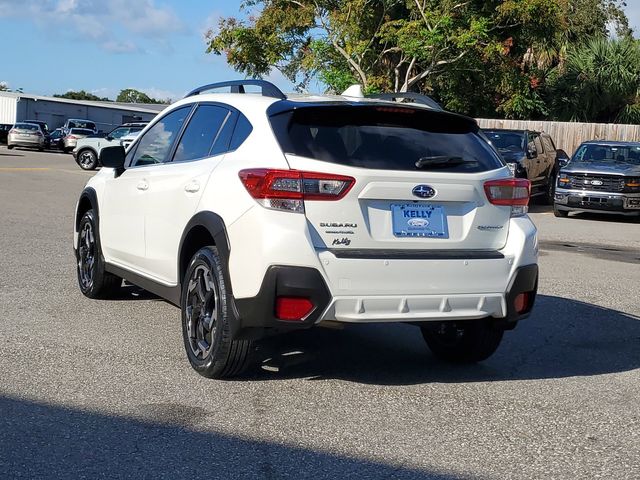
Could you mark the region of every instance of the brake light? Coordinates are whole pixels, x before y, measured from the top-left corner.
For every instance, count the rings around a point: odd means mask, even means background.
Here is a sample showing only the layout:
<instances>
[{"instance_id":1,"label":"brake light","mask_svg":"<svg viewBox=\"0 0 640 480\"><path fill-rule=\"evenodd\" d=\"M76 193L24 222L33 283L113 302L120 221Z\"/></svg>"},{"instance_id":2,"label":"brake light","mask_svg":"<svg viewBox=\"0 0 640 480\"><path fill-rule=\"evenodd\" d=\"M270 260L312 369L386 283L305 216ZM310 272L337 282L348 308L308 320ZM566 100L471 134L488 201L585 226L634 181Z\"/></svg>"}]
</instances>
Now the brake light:
<instances>
[{"instance_id":1,"label":"brake light","mask_svg":"<svg viewBox=\"0 0 640 480\"><path fill-rule=\"evenodd\" d=\"M530 180L518 178L510 178L485 182L484 186L485 192L490 203L494 205L503 206L511 206L511 217L526 215L528 207L531 185Z\"/></svg>"},{"instance_id":2,"label":"brake light","mask_svg":"<svg viewBox=\"0 0 640 480\"><path fill-rule=\"evenodd\" d=\"M295 321L302 320L310 314L314 307L313 303L308 298L292 297L277 297L276 301L275 310L276 317L281 320Z\"/></svg>"},{"instance_id":3,"label":"brake light","mask_svg":"<svg viewBox=\"0 0 640 480\"><path fill-rule=\"evenodd\" d=\"M9 134L16 134L17 132L17 130L15 129L11 129L10 131L9 129Z\"/></svg>"},{"instance_id":4,"label":"brake light","mask_svg":"<svg viewBox=\"0 0 640 480\"><path fill-rule=\"evenodd\" d=\"M70 139L74 140L78 138L77 137L73 135L69 135L65 138Z\"/></svg>"},{"instance_id":5,"label":"brake light","mask_svg":"<svg viewBox=\"0 0 640 480\"><path fill-rule=\"evenodd\" d=\"M247 169L239 172L239 176L250 195L266 208L300 213L304 213L304 201L334 201L343 198L353 186L356 180L352 177L330 174L292 170L260 169Z\"/></svg>"}]
</instances>

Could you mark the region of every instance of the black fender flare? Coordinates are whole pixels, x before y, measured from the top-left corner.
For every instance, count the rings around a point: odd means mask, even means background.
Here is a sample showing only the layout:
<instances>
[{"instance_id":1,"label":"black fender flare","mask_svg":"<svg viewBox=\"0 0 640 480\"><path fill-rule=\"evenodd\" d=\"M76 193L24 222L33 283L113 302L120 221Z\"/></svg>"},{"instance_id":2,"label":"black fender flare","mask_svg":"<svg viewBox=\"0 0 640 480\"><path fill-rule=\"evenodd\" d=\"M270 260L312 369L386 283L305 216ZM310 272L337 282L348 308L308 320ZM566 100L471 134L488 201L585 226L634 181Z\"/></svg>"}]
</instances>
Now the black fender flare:
<instances>
[{"instance_id":1,"label":"black fender flare","mask_svg":"<svg viewBox=\"0 0 640 480\"><path fill-rule=\"evenodd\" d=\"M224 220L218 215L209 211L203 211L194 215L189 221L185 227L182 234L179 245L177 262L178 284L181 286L186 268L190 259L184 257L184 244L190 233L197 227L201 227L205 228L213 239L219 255L223 263L223 272L228 293L232 295L233 291L230 279L228 265L230 252L230 248Z\"/></svg>"},{"instance_id":2,"label":"black fender flare","mask_svg":"<svg viewBox=\"0 0 640 480\"><path fill-rule=\"evenodd\" d=\"M78 201L75 214L75 230L77 231L79 227L80 222L84 213L80 207L83 201L88 201L95 213L96 233L99 234L99 210L97 194L95 190L91 187L86 187L81 194Z\"/></svg>"}]
</instances>

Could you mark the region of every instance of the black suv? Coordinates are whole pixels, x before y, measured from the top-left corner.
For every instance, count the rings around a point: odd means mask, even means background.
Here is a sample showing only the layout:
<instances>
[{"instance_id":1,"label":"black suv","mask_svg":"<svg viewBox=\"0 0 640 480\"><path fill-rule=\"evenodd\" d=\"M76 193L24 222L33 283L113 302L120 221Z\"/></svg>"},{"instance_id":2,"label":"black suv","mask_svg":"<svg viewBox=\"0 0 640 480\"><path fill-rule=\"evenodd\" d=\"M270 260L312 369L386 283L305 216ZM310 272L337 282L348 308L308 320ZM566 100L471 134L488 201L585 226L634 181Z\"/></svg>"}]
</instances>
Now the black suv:
<instances>
[{"instance_id":1,"label":"black suv","mask_svg":"<svg viewBox=\"0 0 640 480\"><path fill-rule=\"evenodd\" d=\"M559 170L554 207L554 214L558 217L566 217L570 211L613 213L634 216L640 220L640 142L589 141L582 144L577 150L570 162Z\"/></svg>"},{"instance_id":2,"label":"black suv","mask_svg":"<svg viewBox=\"0 0 640 480\"><path fill-rule=\"evenodd\" d=\"M484 132L492 145L496 148L508 165L515 177L530 179L532 186L531 196L542 196L546 203L553 204L555 188L555 180L560 165L568 160L567 154L562 150L557 150L551 137L547 133L524 130L485 129Z\"/></svg>"}]
</instances>

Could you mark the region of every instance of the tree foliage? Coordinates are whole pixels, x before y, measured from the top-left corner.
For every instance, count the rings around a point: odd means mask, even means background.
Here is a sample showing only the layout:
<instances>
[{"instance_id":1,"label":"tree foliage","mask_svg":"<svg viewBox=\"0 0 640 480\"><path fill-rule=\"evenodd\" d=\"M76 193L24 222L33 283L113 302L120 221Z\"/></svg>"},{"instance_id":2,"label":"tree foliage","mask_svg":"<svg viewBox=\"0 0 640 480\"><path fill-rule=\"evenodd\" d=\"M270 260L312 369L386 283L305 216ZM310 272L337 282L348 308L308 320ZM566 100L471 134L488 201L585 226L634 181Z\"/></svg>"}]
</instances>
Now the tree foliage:
<instances>
[{"instance_id":1,"label":"tree foliage","mask_svg":"<svg viewBox=\"0 0 640 480\"><path fill-rule=\"evenodd\" d=\"M570 51L564 69L558 71L552 82L554 112L556 117L563 120L630 123L640 123L640 42L629 39L614 40L603 38L595 38L589 42Z\"/></svg>"},{"instance_id":2,"label":"tree foliage","mask_svg":"<svg viewBox=\"0 0 640 480\"><path fill-rule=\"evenodd\" d=\"M78 91L68 91L63 94L54 94L53 96L57 98L62 98L76 100L101 101L109 101L111 100L105 97L100 97L93 94L84 90Z\"/></svg>"},{"instance_id":3,"label":"tree foliage","mask_svg":"<svg viewBox=\"0 0 640 480\"><path fill-rule=\"evenodd\" d=\"M157 104L170 103L170 100L160 100L150 97L143 92L130 88L121 90L119 94L116 99L116 102L131 103L153 104Z\"/></svg>"},{"instance_id":4,"label":"tree foliage","mask_svg":"<svg viewBox=\"0 0 640 480\"><path fill-rule=\"evenodd\" d=\"M340 92L355 83L361 84L366 92L387 91L421 91L434 96L449 109L477 116L501 116L509 118L543 118L551 115L554 91L549 84L565 67L570 52L589 39L608 35L612 29L622 39L632 34L620 0L245 0L241 7L251 15L245 18L222 18L208 36L208 52L225 55L231 66L248 76L259 77L269 74L273 68L280 70L301 89L305 89L312 79L319 79L329 92Z\"/></svg>"}]
</instances>

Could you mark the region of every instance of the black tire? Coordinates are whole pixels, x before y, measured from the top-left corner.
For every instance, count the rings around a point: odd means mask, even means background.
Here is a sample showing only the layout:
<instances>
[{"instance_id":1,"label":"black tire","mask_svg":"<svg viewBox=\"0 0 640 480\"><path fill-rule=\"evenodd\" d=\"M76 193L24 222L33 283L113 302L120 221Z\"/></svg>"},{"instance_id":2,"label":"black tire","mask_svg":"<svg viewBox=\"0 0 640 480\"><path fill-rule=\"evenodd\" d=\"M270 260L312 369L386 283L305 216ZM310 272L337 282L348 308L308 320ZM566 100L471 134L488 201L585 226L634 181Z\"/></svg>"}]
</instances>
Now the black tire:
<instances>
[{"instance_id":1,"label":"black tire","mask_svg":"<svg viewBox=\"0 0 640 480\"><path fill-rule=\"evenodd\" d=\"M201 375L208 378L225 378L241 375L249 365L252 346L251 340L234 340L231 334L232 308L227 286L224 279L222 262L215 247L209 246L201 249L192 257L183 281L181 299L182 325L184 344L188 359L193 369Z\"/></svg>"},{"instance_id":2,"label":"black tire","mask_svg":"<svg viewBox=\"0 0 640 480\"><path fill-rule=\"evenodd\" d=\"M496 327L487 319L479 320L451 321L432 323L427 323L421 326L422 335L433 354L440 359L450 362L461 363L473 363L487 359L496 351L503 337L504 330Z\"/></svg>"},{"instance_id":3,"label":"black tire","mask_svg":"<svg viewBox=\"0 0 640 480\"><path fill-rule=\"evenodd\" d=\"M80 167L84 170L93 170L97 167L98 163L98 159L96 154L92 150L86 149L79 152L77 156L77 162Z\"/></svg>"},{"instance_id":4,"label":"black tire","mask_svg":"<svg viewBox=\"0 0 640 480\"><path fill-rule=\"evenodd\" d=\"M554 216L560 218L564 218L568 217L569 212L567 211L558 209L556 205L554 203L553 210Z\"/></svg>"},{"instance_id":5,"label":"black tire","mask_svg":"<svg viewBox=\"0 0 640 480\"><path fill-rule=\"evenodd\" d=\"M97 233L95 217L93 210L89 210L83 216L80 222L79 228L78 247L76 251L76 257L78 284L82 293L89 298L96 299L110 298L118 293L122 284L121 278L105 271L105 263L103 258Z\"/></svg>"}]
</instances>

